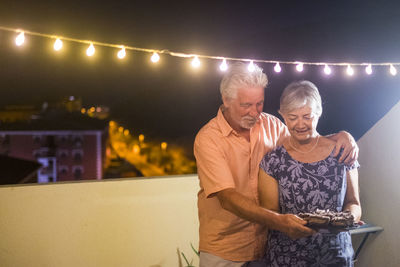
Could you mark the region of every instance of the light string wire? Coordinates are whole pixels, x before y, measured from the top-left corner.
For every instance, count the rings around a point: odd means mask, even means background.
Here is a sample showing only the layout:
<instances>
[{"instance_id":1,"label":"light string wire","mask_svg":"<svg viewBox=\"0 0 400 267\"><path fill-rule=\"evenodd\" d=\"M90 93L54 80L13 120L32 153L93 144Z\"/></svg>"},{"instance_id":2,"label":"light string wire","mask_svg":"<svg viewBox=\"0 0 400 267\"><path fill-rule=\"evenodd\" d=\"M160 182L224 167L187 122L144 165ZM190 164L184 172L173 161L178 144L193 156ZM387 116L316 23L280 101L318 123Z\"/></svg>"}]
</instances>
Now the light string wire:
<instances>
[{"instance_id":1,"label":"light string wire","mask_svg":"<svg viewBox=\"0 0 400 267\"><path fill-rule=\"evenodd\" d=\"M209 59L250 62L259 63L281 64L296 65L301 64L306 65L323 66L327 65L332 66L378 66L394 66L399 65L400 67L400 62L378 62L374 63L370 62L366 63L335 62L318 62L296 61L272 60L229 57L195 54L191 54L179 52L174 52L167 49L163 49L161 50L157 49L143 48L119 44L115 44L81 39L52 34L43 33L20 29L10 28L11 27L0 26L0 30L11 32L20 33L22 32L29 35L43 37L51 39L58 39L72 42L105 47L116 48L142 52L164 54L169 55L174 57L189 58L197 57L198 58Z\"/></svg>"}]
</instances>

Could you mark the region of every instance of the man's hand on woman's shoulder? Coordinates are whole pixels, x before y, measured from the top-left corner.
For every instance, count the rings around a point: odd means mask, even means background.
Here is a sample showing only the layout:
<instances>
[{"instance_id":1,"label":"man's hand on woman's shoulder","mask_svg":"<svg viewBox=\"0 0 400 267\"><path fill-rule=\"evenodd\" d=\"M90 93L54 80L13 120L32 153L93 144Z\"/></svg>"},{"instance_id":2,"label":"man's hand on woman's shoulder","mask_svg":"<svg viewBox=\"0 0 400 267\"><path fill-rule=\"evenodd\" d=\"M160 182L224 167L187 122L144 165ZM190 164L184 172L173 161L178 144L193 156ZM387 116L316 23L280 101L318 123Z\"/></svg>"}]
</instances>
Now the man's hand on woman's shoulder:
<instances>
[{"instance_id":1,"label":"man's hand on woman's shoulder","mask_svg":"<svg viewBox=\"0 0 400 267\"><path fill-rule=\"evenodd\" d=\"M340 152L342 148L344 150L343 151L340 158L339 157L339 162L343 162L347 164L347 165L351 165L358 159L359 149L359 148L355 140L351 134L345 131L342 131L338 133L330 136L328 136L328 137L336 142L334 156L337 156Z\"/></svg>"}]
</instances>

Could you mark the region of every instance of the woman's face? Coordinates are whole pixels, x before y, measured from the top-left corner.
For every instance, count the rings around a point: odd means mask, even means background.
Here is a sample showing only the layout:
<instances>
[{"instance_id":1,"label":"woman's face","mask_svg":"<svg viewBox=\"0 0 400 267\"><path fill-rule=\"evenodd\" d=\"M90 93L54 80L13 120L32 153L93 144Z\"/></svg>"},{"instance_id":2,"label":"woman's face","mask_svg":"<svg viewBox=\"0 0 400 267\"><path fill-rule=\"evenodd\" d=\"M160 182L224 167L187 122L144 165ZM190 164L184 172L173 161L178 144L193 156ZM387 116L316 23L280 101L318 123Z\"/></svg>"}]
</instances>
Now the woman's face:
<instances>
[{"instance_id":1,"label":"woman's face","mask_svg":"<svg viewBox=\"0 0 400 267\"><path fill-rule=\"evenodd\" d=\"M287 113L283 114L282 115L290 133L293 138L300 142L306 142L310 140L317 132L316 131L317 123L318 125L319 116L316 115L312 107L307 105L300 108L296 109Z\"/></svg>"}]
</instances>

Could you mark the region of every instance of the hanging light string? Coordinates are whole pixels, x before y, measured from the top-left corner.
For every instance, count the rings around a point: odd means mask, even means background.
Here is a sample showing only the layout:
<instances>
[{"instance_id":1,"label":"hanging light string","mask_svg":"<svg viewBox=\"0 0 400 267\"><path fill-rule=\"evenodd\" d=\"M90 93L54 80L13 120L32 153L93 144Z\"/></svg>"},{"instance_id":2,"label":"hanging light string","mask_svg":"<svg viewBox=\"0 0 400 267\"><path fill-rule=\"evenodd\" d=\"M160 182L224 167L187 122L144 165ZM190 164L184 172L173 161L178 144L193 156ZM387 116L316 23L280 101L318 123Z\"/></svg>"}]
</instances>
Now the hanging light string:
<instances>
[{"instance_id":1,"label":"hanging light string","mask_svg":"<svg viewBox=\"0 0 400 267\"><path fill-rule=\"evenodd\" d=\"M31 31L0 26L0 30L22 34L19 39L17 45L21 45L25 39L24 34L57 40L59 48L61 46L60 41L67 41L85 44L92 46L98 46L122 49L124 51L122 55L125 55L125 50L129 50L149 53L153 53L152 61L156 63L159 59L158 54L163 54L175 57L188 58L193 58L194 62L191 63L196 67L199 65L199 59L214 59L223 61L223 67L220 69L226 69L226 61L240 61L249 62L250 66L254 63L264 63L275 64L275 71L280 73L282 64L291 65L296 65L297 71L301 72L304 65L325 66L324 72L328 75L330 74L330 68L327 66L347 66L348 72L352 71L350 66L363 66L367 68L366 71L369 75L372 66L389 66L392 73L395 71L394 66L400 66L400 62L381 62L373 63L369 62L361 63L339 62L323 62L291 61L277 60L255 59L230 57L216 56L210 55L190 54L170 51L166 49L160 50L157 49L143 48L125 45L108 43L74 38L64 36L35 32ZM120 53L118 57L123 58Z\"/></svg>"}]
</instances>

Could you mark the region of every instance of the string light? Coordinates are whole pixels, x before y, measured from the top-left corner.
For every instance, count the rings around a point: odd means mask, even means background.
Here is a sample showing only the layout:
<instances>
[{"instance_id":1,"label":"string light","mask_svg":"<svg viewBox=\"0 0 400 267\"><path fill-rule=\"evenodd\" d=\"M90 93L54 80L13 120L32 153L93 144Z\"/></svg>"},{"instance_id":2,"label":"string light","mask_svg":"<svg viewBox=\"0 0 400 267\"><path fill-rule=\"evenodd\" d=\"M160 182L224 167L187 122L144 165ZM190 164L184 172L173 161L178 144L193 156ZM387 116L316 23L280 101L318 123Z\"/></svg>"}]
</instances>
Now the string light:
<instances>
[{"instance_id":1,"label":"string light","mask_svg":"<svg viewBox=\"0 0 400 267\"><path fill-rule=\"evenodd\" d=\"M63 45L62 41L61 41L58 37L54 43L54 47L53 45L55 51L57 51L61 50L61 49Z\"/></svg>"},{"instance_id":2,"label":"string light","mask_svg":"<svg viewBox=\"0 0 400 267\"><path fill-rule=\"evenodd\" d=\"M208 55L199 55L187 54L179 52L174 52L167 50L158 50L146 48L142 48L117 44L106 43L79 39L62 36L55 37L54 35L50 34L35 32L24 30L11 28L0 25L0 30L17 33L15 40L16 45L19 46L23 45L25 40L25 34L52 39L57 38L54 43L54 49L57 51L61 50L63 46L63 42L60 40L85 44L89 46L86 51L87 56L93 56L95 52L94 45L119 49L118 57L123 59L122 55L127 53L125 50L130 50L149 53L152 53L151 60L153 62L158 62L160 58L159 54L164 54L176 57L187 58L193 58L192 62L192 66L196 68L200 66L200 59L206 59L223 60L219 67L222 72L228 67L226 63L227 60L232 61L250 62L248 66L249 71L254 71L254 63L261 63L274 64L274 70L277 74L282 71L281 64L290 65L296 65L296 70L300 72L304 70L304 65L324 66L324 74L329 75L332 73L331 66L347 66L346 72L350 76L354 75L354 71L353 67L358 66L364 66L366 74L371 75L373 66L384 66L389 67L389 73L394 76L398 73L396 67L400 66L400 62L388 62L366 63L355 63L333 62L308 62L286 61L282 61L258 59L253 60L244 58L224 57Z\"/></svg>"},{"instance_id":3,"label":"string light","mask_svg":"<svg viewBox=\"0 0 400 267\"><path fill-rule=\"evenodd\" d=\"M354 71L352 67L349 65L348 64L346 71L349 76L353 76L354 75Z\"/></svg>"},{"instance_id":4,"label":"string light","mask_svg":"<svg viewBox=\"0 0 400 267\"><path fill-rule=\"evenodd\" d=\"M122 47L120 51L119 51L117 55L119 59L123 59L126 55L126 52L124 47Z\"/></svg>"},{"instance_id":5,"label":"string light","mask_svg":"<svg viewBox=\"0 0 400 267\"><path fill-rule=\"evenodd\" d=\"M25 37L24 32L20 32L20 34L16 37L15 42L17 46L21 46L24 42L25 41Z\"/></svg>"},{"instance_id":6,"label":"string light","mask_svg":"<svg viewBox=\"0 0 400 267\"><path fill-rule=\"evenodd\" d=\"M391 63L390 68L390 70L389 68L391 75L395 76L397 74L397 70Z\"/></svg>"},{"instance_id":7,"label":"string light","mask_svg":"<svg viewBox=\"0 0 400 267\"><path fill-rule=\"evenodd\" d=\"M303 63L299 63L296 65L296 69L298 72L302 72L304 68L303 67Z\"/></svg>"},{"instance_id":8,"label":"string light","mask_svg":"<svg viewBox=\"0 0 400 267\"><path fill-rule=\"evenodd\" d=\"M94 55L95 51L94 44L93 46L92 42L86 51L87 56L91 57L92 56Z\"/></svg>"},{"instance_id":9,"label":"string light","mask_svg":"<svg viewBox=\"0 0 400 267\"><path fill-rule=\"evenodd\" d=\"M158 62L160 59L160 55L159 57L158 53L154 52L151 57L151 61L154 63Z\"/></svg>"},{"instance_id":10,"label":"string light","mask_svg":"<svg viewBox=\"0 0 400 267\"><path fill-rule=\"evenodd\" d=\"M191 63L192 67L196 68L200 67L200 63L201 65L199 58L196 56L195 55Z\"/></svg>"},{"instance_id":11,"label":"string light","mask_svg":"<svg viewBox=\"0 0 400 267\"><path fill-rule=\"evenodd\" d=\"M228 68L226 61L226 59L223 59L223 60L219 67L221 71L226 71Z\"/></svg>"},{"instance_id":12,"label":"string light","mask_svg":"<svg viewBox=\"0 0 400 267\"><path fill-rule=\"evenodd\" d=\"M325 64L324 68L324 72L326 75L330 75L332 72L331 68L326 64Z\"/></svg>"},{"instance_id":13,"label":"string light","mask_svg":"<svg viewBox=\"0 0 400 267\"><path fill-rule=\"evenodd\" d=\"M253 61L251 60L248 66L248 70L249 72L253 72L255 69L255 67Z\"/></svg>"},{"instance_id":14,"label":"string light","mask_svg":"<svg viewBox=\"0 0 400 267\"><path fill-rule=\"evenodd\" d=\"M274 71L278 73L282 72L281 71L281 67L279 63L280 62L277 62L274 67Z\"/></svg>"},{"instance_id":15,"label":"string light","mask_svg":"<svg viewBox=\"0 0 400 267\"><path fill-rule=\"evenodd\" d=\"M372 73L372 67L370 63L365 69L365 72L369 75L373 74Z\"/></svg>"}]
</instances>

